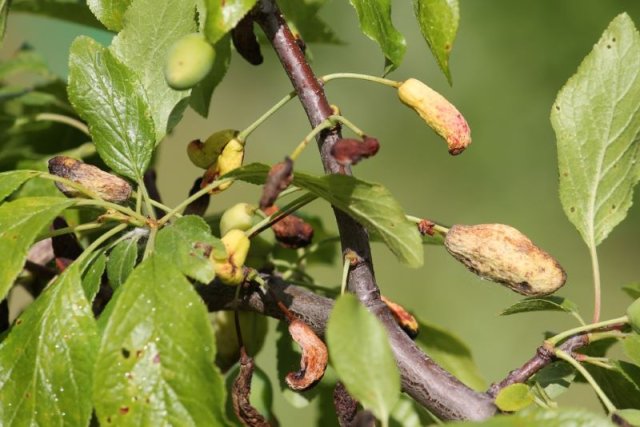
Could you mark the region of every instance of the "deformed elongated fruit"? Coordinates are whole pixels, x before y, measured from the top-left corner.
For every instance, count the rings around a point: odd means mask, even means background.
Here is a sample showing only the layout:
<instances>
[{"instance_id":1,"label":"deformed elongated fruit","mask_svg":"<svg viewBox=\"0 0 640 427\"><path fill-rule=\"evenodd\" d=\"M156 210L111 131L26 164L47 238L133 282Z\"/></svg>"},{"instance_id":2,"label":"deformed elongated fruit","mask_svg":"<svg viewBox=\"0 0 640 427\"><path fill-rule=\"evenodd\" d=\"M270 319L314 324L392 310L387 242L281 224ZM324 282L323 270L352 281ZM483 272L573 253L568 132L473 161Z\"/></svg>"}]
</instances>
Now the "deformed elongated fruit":
<instances>
[{"instance_id":1,"label":"deformed elongated fruit","mask_svg":"<svg viewBox=\"0 0 640 427\"><path fill-rule=\"evenodd\" d=\"M254 222L254 217L257 207L247 203L238 203L225 211L221 216L219 225L220 227L220 235L226 235L230 230L235 229L245 231L252 227Z\"/></svg>"},{"instance_id":2,"label":"deformed elongated fruit","mask_svg":"<svg viewBox=\"0 0 640 427\"><path fill-rule=\"evenodd\" d=\"M216 278L220 279L223 283L230 285L238 285L243 282L245 277L244 264L250 248L250 241L243 231L236 229L232 229L223 236L221 240L225 248L225 253L222 257L213 250L211 254L211 258L214 263L214 269L216 274Z\"/></svg>"},{"instance_id":3,"label":"deformed elongated fruit","mask_svg":"<svg viewBox=\"0 0 640 427\"><path fill-rule=\"evenodd\" d=\"M515 292L529 296L537 296L551 294L564 285L566 278L566 273L557 261L550 255L533 244L531 240L515 228L502 224L454 225L447 234L445 240L445 247L452 255L466 266L469 270L482 277L505 285Z\"/></svg>"},{"instance_id":4,"label":"deformed elongated fruit","mask_svg":"<svg viewBox=\"0 0 640 427\"><path fill-rule=\"evenodd\" d=\"M170 87L177 90L183 90L188 89L194 86L198 83L208 74L212 67L215 59L215 50L207 41L203 35L199 33L192 33L184 36L177 40L168 50L164 70L165 79Z\"/></svg>"},{"instance_id":5,"label":"deformed elongated fruit","mask_svg":"<svg viewBox=\"0 0 640 427\"><path fill-rule=\"evenodd\" d=\"M214 164L213 164L204 172L202 185L205 186L222 176L242 166L244 155L244 142L236 138L232 138L224 147L221 153ZM215 193L223 191L232 185L233 181L231 180L223 183L210 192Z\"/></svg>"},{"instance_id":6,"label":"deformed elongated fruit","mask_svg":"<svg viewBox=\"0 0 640 427\"><path fill-rule=\"evenodd\" d=\"M76 183L82 186L100 198L107 201L117 203L124 203L130 198L132 189L128 182L121 178L101 170L97 167L85 163L67 156L55 156L48 161L48 168L50 173ZM84 194L78 190L58 182L56 182L57 188L68 197L82 197Z\"/></svg>"},{"instance_id":7,"label":"deformed elongated fruit","mask_svg":"<svg viewBox=\"0 0 640 427\"><path fill-rule=\"evenodd\" d=\"M449 153L453 155L461 154L471 142L470 128L461 113L444 97L419 80L411 78L402 83L398 89L398 95L402 102L416 111L431 128L443 138L447 142Z\"/></svg>"},{"instance_id":8,"label":"deformed elongated fruit","mask_svg":"<svg viewBox=\"0 0 640 427\"><path fill-rule=\"evenodd\" d=\"M233 129L227 129L215 132L208 137L204 142L200 140L195 140L190 142L187 147L187 155L194 165L203 169L207 169L215 163L225 147L238 133L238 131Z\"/></svg>"},{"instance_id":9,"label":"deformed elongated fruit","mask_svg":"<svg viewBox=\"0 0 640 427\"><path fill-rule=\"evenodd\" d=\"M634 331L640 334L640 298L638 298L628 307L626 312L628 319L629 323Z\"/></svg>"}]
</instances>

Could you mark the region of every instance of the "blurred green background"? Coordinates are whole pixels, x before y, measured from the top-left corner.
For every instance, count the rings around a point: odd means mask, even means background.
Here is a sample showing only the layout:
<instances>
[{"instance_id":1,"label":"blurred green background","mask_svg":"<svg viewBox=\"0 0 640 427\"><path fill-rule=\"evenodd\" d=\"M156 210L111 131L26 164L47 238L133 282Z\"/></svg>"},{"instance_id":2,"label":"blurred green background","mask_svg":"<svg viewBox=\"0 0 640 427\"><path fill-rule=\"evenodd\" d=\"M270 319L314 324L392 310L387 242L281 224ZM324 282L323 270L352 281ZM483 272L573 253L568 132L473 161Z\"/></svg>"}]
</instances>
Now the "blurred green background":
<instances>
[{"instance_id":1,"label":"blurred green background","mask_svg":"<svg viewBox=\"0 0 640 427\"><path fill-rule=\"evenodd\" d=\"M422 39L409 2L394 2L393 21L407 39L408 48L403 65L389 77L400 80L413 76L426 82L454 102L470 122L474 141L469 150L459 157L448 156L444 143L411 111L401 105L392 89L363 82L337 80L326 87L330 102L339 105L345 115L383 144L379 155L355 167L357 177L386 184L411 215L430 218L446 224L507 223L519 229L558 259L568 273L568 284L558 293L578 303L584 317L590 319L593 305L590 261L585 244L564 215L558 198L555 138L549 122L550 108L556 94L594 44L611 19L624 10L640 25L640 3L636 0L501 0L461 1L461 24L451 60L454 86L449 87ZM478 279L447 255L442 247L425 247L425 267L415 270L402 267L384 247L375 244L373 256L381 291L424 319L452 330L468 343L487 382L495 381L533 355L545 332L575 326L571 317L558 313L499 317L498 312L521 298L498 285ZM183 198L199 172L184 155L187 142L222 128L244 128L291 88L274 54L264 47L265 63L256 69L235 55L227 77L216 91L209 120L190 112L162 146L158 162L160 190L167 204L174 204ZM313 67L318 74L338 72L382 73L383 59L375 44L360 34L354 10L346 1L333 0L321 12L346 45L312 45ZM620 291L621 285L640 280L640 212L637 205L599 248L603 285L603 318L621 315L630 299ZM29 15L11 15L2 54L6 55L26 40L45 56L55 71L64 76L69 45L77 34L89 34L108 44L109 34ZM293 149L310 128L298 103L294 101L258 130L249 141L246 161L277 162ZM240 184L213 201L211 210L221 210L234 201L256 202L259 190L248 185ZM275 409L284 425L308 425L314 415L313 408L291 411L286 402L278 398ZM579 385L562 400L569 404L599 406L589 389ZM296 167L300 170L320 173L322 169L315 149L306 150ZM340 281L341 267L314 269L320 283L335 284ZM316 201L307 210L324 215L328 228L336 230L329 208ZM269 346L259 362L271 374L275 373L274 348Z\"/></svg>"}]
</instances>

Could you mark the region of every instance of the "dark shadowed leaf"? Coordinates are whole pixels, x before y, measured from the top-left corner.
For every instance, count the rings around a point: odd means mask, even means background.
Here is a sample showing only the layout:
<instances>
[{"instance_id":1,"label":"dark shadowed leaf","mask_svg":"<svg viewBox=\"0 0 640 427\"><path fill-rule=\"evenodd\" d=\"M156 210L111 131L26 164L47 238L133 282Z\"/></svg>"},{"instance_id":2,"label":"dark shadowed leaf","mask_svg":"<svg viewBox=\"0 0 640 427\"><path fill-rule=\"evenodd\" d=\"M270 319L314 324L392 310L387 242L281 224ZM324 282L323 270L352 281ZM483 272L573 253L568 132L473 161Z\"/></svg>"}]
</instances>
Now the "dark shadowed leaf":
<instances>
[{"instance_id":1,"label":"dark shadowed leaf","mask_svg":"<svg viewBox=\"0 0 640 427\"><path fill-rule=\"evenodd\" d=\"M123 29L125 12L133 0L87 0L87 4L92 12L107 29L117 32Z\"/></svg>"},{"instance_id":2,"label":"dark shadowed leaf","mask_svg":"<svg viewBox=\"0 0 640 427\"><path fill-rule=\"evenodd\" d=\"M231 61L231 41L229 36L225 35L214 46L216 53L214 63L210 72L205 78L192 89L190 100L190 106L199 114L204 117L208 117L212 96L215 89L218 86L225 76Z\"/></svg>"},{"instance_id":3,"label":"dark shadowed leaf","mask_svg":"<svg viewBox=\"0 0 640 427\"><path fill-rule=\"evenodd\" d=\"M620 409L640 409L640 367L633 364L621 361L613 362L613 369L606 369L602 367L586 364L585 366L590 373L594 378L603 391L615 406Z\"/></svg>"},{"instance_id":4,"label":"dark shadowed leaf","mask_svg":"<svg viewBox=\"0 0 640 427\"><path fill-rule=\"evenodd\" d=\"M218 0L204 0L207 12L205 19L205 23L204 32L210 42L215 44L237 24L253 7L256 3L256 0L226 0L222 2Z\"/></svg>"},{"instance_id":5,"label":"dark shadowed leaf","mask_svg":"<svg viewBox=\"0 0 640 427\"><path fill-rule=\"evenodd\" d=\"M31 13L68 21L80 24L102 29L102 25L91 12L87 5L85 0L11 0L11 10Z\"/></svg>"},{"instance_id":6,"label":"dark shadowed leaf","mask_svg":"<svg viewBox=\"0 0 640 427\"><path fill-rule=\"evenodd\" d=\"M106 268L107 258L103 251L100 251L90 262L82 278L82 286L85 292L85 296L89 302L93 302L94 299L100 288L102 277Z\"/></svg>"},{"instance_id":7,"label":"dark shadowed leaf","mask_svg":"<svg viewBox=\"0 0 640 427\"><path fill-rule=\"evenodd\" d=\"M568 390L568 389L573 382L576 376L575 370L565 362L559 361L546 366L542 369L534 376L533 381L538 383L548 398L555 399Z\"/></svg>"},{"instance_id":8,"label":"dark shadowed leaf","mask_svg":"<svg viewBox=\"0 0 640 427\"><path fill-rule=\"evenodd\" d=\"M124 283L135 267L138 257L138 241L141 235L132 235L131 237L120 242L113 248L109 254L108 261L106 267L107 275L109 283L114 290Z\"/></svg>"},{"instance_id":9,"label":"dark shadowed leaf","mask_svg":"<svg viewBox=\"0 0 640 427\"><path fill-rule=\"evenodd\" d=\"M551 120L557 139L560 182L560 196L565 213L578 230L589 247L594 248L605 239L612 229L626 217L627 211L632 203L633 189L640 178L640 145L637 140L640 126L640 37L629 15L621 14L612 21L590 53L559 93L552 109Z\"/></svg>"},{"instance_id":10,"label":"dark shadowed leaf","mask_svg":"<svg viewBox=\"0 0 640 427\"><path fill-rule=\"evenodd\" d=\"M451 84L451 74L449 66L449 57L457 34L459 19L459 7L458 0L413 0L415 14L419 24L423 36L427 42L441 69Z\"/></svg>"},{"instance_id":11,"label":"dark shadowed leaf","mask_svg":"<svg viewBox=\"0 0 640 427\"><path fill-rule=\"evenodd\" d=\"M325 0L279 0L278 4L292 27L301 34L302 40L306 43L322 43L341 44L342 42L334 32L318 15L319 10L323 7L326 2Z\"/></svg>"},{"instance_id":12,"label":"dark shadowed leaf","mask_svg":"<svg viewBox=\"0 0 640 427\"><path fill-rule=\"evenodd\" d=\"M72 204L70 200L59 198L41 197L43 198L23 198L0 205L0 298L4 298L23 267L29 249L41 230L52 222L57 215Z\"/></svg>"},{"instance_id":13,"label":"dark shadowed leaf","mask_svg":"<svg viewBox=\"0 0 640 427\"><path fill-rule=\"evenodd\" d=\"M40 173L36 171L24 170L18 170L16 171L12 171L0 173L0 203L9 196L23 184L28 180L33 177Z\"/></svg>"},{"instance_id":14,"label":"dark shadowed leaf","mask_svg":"<svg viewBox=\"0 0 640 427\"><path fill-rule=\"evenodd\" d=\"M70 52L69 77L69 99L80 116L89 124L91 133L98 152L107 165L117 172L135 180L141 180L151 158L155 140L154 125L146 96L135 73L115 58L110 51L88 37L80 36L74 40Z\"/></svg>"},{"instance_id":15,"label":"dark shadowed leaf","mask_svg":"<svg viewBox=\"0 0 640 427\"><path fill-rule=\"evenodd\" d=\"M214 426L227 425L224 413L225 394L223 379L213 363L217 349L205 306L193 287L179 271L164 259L152 255L137 267L118 291L115 300L111 302L96 363L93 393L94 405L100 423L122 426L161 425Z\"/></svg>"},{"instance_id":16,"label":"dark shadowed leaf","mask_svg":"<svg viewBox=\"0 0 640 427\"><path fill-rule=\"evenodd\" d=\"M50 426L54 425L83 426L88 425L92 408L90 392L93 366L97 349L98 339L94 318L81 286L78 265L69 268L38 297L15 322L7 337L0 345L0 417L4 425Z\"/></svg>"},{"instance_id":17,"label":"dark shadowed leaf","mask_svg":"<svg viewBox=\"0 0 640 427\"><path fill-rule=\"evenodd\" d=\"M633 283L623 286L623 291L628 295L634 300L640 298L640 282L636 282L638 283Z\"/></svg>"},{"instance_id":18,"label":"dark shadowed leaf","mask_svg":"<svg viewBox=\"0 0 640 427\"><path fill-rule=\"evenodd\" d=\"M501 415L482 422L472 422L472 421L452 423L447 424L447 426L458 427L468 426L481 427L569 427L616 427L606 416L600 414L592 413L582 409L563 409L547 410L537 409L535 410L528 410L512 415Z\"/></svg>"},{"instance_id":19,"label":"dark shadowed leaf","mask_svg":"<svg viewBox=\"0 0 640 427\"><path fill-rule=\"evenodd\" d=\"M353 294L345 294L337 299L327 325L326 338L331 362L339 377L351 395L362 404L364 408L371 410L378 419L386 421L399 398L400 388L400 378L388 339L387 333L380 321L361 304Z\"/></svg>"}]
</instances>

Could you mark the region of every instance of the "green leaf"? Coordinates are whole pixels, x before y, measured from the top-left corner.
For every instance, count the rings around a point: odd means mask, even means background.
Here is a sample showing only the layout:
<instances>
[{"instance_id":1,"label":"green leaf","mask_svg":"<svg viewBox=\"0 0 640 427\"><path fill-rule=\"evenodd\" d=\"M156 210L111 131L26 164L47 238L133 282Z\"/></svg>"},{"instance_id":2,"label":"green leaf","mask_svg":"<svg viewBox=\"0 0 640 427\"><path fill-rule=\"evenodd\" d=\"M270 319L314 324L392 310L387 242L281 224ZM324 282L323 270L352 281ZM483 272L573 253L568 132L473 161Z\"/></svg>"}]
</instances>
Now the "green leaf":
<instances>
[{"instance_id":1,"label":"green leaf","mask_svg":"<svg viewBox=\"0 0 640 427\"><path fill-rule=\"evenodd\" d=\"M117 32L123 29L125 22L125 12L133 0L87 0L87 4L92 12L106 28L112 31Z\"/></svg>"},{"instance_id":2,"label":"green leaf","mask_svg":"<svg viewBox=\"0 0 640 427\"><path fill-rule=\"evenodd\" d=\"M361 304L353 294L344 294L337 299L327 324L326 336L331 362L341 380L351 395L362 404L364 408L371 410L378 419L385 423L399 398L400 388L400 378L388 339L387 333L380 321Z\"/></svg>"},{"instance_id":3,"label":"green leaf","mask_svg":"<svg viewBox=\"0 0 640 427\"><path fill-rule=\"evenodd\" d=\"M137 0L126 11L123 30L114 38L110 50L124 65L137 74L146 96L150 113L153 119L155 131L154 143L156 144L177 124L188 104L189 91L177 91L169 87L164 76L164 65L168 50L176 41L185 35L196 31L195 13L196 9L196 0Z\"/></svg>"},{"instance_id":4,"label":"green leaf","mask_svg":"<svg viewBox=\"0 0 640 427\"><path fill-rule=\"evenodd\" d=\"M226 34L251 10L256 3L256 0L226 0L222 2L218 0L204 0L207 12L205 19L204 33L211 44L215 44Z\"/></svg>"},{"instance_id":5,"label":"green leaf","mask_svg":"<svg viewBox=\"0 0 640 427\"><path fill-rule=\"evenodd\" d=\"M589 247L594 248L605 239L612 229L624 219L632 202L633 188L640 178L640 169L638 135L640 130L640 36L628 15L622 13L612 21L590 53L559 93L551 113L551 121L557 137L560 184L560 197L566 215L578 230Z\"/></svg>"},{"instance_id":6,"label":"green leaf","mask_svg":"<svg viewBox=\"0 0 640 427\"><path fill-rule=\"evenodd\" d=\"M440 67L450 84L452 83L449 65L449 57L457 34L459 19L459 7L458 0L413 0L415 14L419 24L423 36L427 42Z\"/></svg>"},{"instance_id":7,"label":"green leaf","mask_svg":"<svg viewBox=\"0 0 640 427\"><path fill-rule=\"evenodd\" d=\"M632 426L640 426L640 410L630 409L624 409L615 411L615 415L623 419Z\"/></svg>"},{"instance_id":8,"label":"green leaf","mask_svg":"<svg viewBox=\"0 0 640 427\"><path fill-rule=\"evenodd\" d=\"M468 386L478 391L486 389L486 382L481 375L477 366L473 360L470 348L459 338L447 330L439 326L419 320L419 332L416 341L420 348L442 367Z\"/></svg>"},{"instance_id":9,"label":"green leaf","mask_svg":"<svg viewBox=\"0 0 640 427\"><path fill-rule=\"evenodd\" d=\"M0 0L0 44L2 44L5 35L7 18L8 16L10 3L9 0Z\"/></svg>"},{"instance_id":10,"label":"green leaf","mask_svg":"<svg viewBox=\"0 0 640 427\"><path fill-rule=\"evenodd\" d=\"M533 379L543 390L547 397L551 399L555 399L568 390L568 389L575 379L576 375L575 370L565 362L561 361L549 364L536 373Z\"/></svg>"},{"instance_id":11,"label":"green leaf","mask_svg":"<svg viewBox=\"0 0 640 427\"><path fill-rule=\"evenodd\" d=\"M111 250L106 267L107 275L111 287L115 290L125 282L135 267L138 257L138 242L141 236L139 235L133 235L133 236L120 242Z\"/></svg>"},{"instance_id":12,"label":"green leaf","mask_svg":"<svg viewBox=\"0 0 640 427\"><path fill-rule=\"evenodd\" d=\"M420 235L415 224L407 220L402 208L390 192L384 186L360 180L352 176L338 175L329 175L321 177L316 177L296 171L293 181L294 185L307 190L313 194L326 200L339 209L351 216L370 231L377 233L384 242L400 261L411 267L420 267L423 263L423 249ZM255 163L238 169L226 175L248 182L256 184L263 184L269 169L266 165Z\"/></svg>"},{"instance_id":13,"label":"green leaf","mask_svg":"<svg viewBox=\"0 0 640 427\"><path fill-rule=\"evenodd\" d=\"M68 199L43 197L41 198L23 198L0 205L0 299L4 298L23 267L29 249L42 229L51 223L55 217L72 204Z\"/></svg>"},{"instance_id":14,"label":"green leaf","mask_svg":"<svg viewBox=\"0 0 640 427\"><path fill-rule=\"evenodd\" d=\"M385 74L395 70L400 64L406 50L406 42L403 36L393 25L391 18L391 4L390 0L349 0L356 11L359 19L361 31L368 37L376 42L380 47L385 57Z\"/></svg>"},{"instance_id":15,"label":"green leaf","mask_svg":"<svg viewBox=\"0 0 640 427\"><path fill-rule=\"evenodd\" d=\"M36 299L17 320L0 347L0 419L7 425L51 426L56 425L85 426L89 423L92 407L90 395L92 380L91 376L98 342L96 326L90 307L84 296L77 264L69 268Z\"/></svg>"},{"instance_id":16,"label":"green leaf","mask_svg":"<svg viewBox=\"0 0 640 427\"><path fill-rule=\"evenodd\" d=\"M7 59L3 60L0 64L0 80L5 81L13 76L20 74L26 74L39 77L45 81L56 78L49 69L43 57L26 44L20 48L14 55Z\"/></svg>"},{"instance_id":17,"label":"green leaf","mask_svg":"<svg viewBox=\"0 0 640 427\"><path fill-rule=\"evenodd\" d=\"M225 392L223 378L214 365L216 346L206 308L193 287L178 270L161 258L152 256L140 264L118 291L105 327L96 363L93 393L94 406L100 423L122 426L157 425L194 425L212 426L227 425L224 413Z\"/></svg>"},{"instance_id":18,"label":"green leaf","mask_svg":"<svg viewBox=\"0 0 640 427\"><path fill-rule=\"evenodd\" d=\"M0 173L0 203L9 196L23 184L28 180L33 177L40 173L36 171L24 170L15 170L17 171L12 171Z\"/></svg>"},{"instance_id":19,"label":"green leaf","mask_svg":"<svg viewBox=\"0 0 640 427\"><path fill-rule=\"evenodd\" d=\"M510 412L520 411L530 405L534 402L534 397L530 389L526 384L516 383L517 384L512 384L502 389L495 398L495 404L501 411Z\"/></svg>"},{"instance_id":20,"label":"green leaf","mask_svg":"<svg viewBox=\"0 0 640 427\"><path fill-rule=\"evenodd\" d=\"M207 76L191 90L190 105L197 113L206 118L208 116L213 92L225 76L231 61L231 39L227 34L217 42L214 47L216 53L214 63L211 70Z\"/></svg>"},{"instance_id":21,"label":"green leaf","mask_svg":"<svg viewBox=\"0 0 640 427\"><path fill-rule=\"evenodd\" d=\"M339 44L343 43L334 32L319 16L319 11L325 4L326 0L279 0L278 5L285 16L290 23L300 34L305 43L316 43Z\"/></svg>"},{"instance_id":22,"label":"green leaf","mask_svg":"<svg viewBox=\"0 0 640 427\"><path fill-rule=\"evenodd\" d=\"M390 415L391 418L389 423L390 427L420 427L439 423L438 420L412 399L403 393L392 411Z\"/></svg>"},{"instance_id":23,"label":"green leaf","mask_svg":"<svg viewBox=\"0 0 640 427\"><path fill-rule=\"evenodd\" d=\"M526 298L512 305L501 312L500 315L510 315L520 313L542 311L563 311L569 313L577 313L577 306L571 301L563 297L555 296L548 296L544 297L534 297Z\"/></svg>"},{"instance_id":24,"label":"green leaf","mask_svg":"<svg viewBox=\"0 0 640 427\"><path fill-rule=\"evenodd\" d=\"M613 369L608 369L598 366L587 364L585 366L601 388L605 394L617 408L624 409L632 408L635 409L640 409L640 367L633 364L622 361L612 363Z\"/></svg>"},{"instance_id":25,"label":"green leaf","mask_svg":"<svg viewBox=\"0 0 640 427\"><path fill-rule=\"evenodd\" d=\"M137 181L141 179L151 159L155 140L154 125L149 111L148 102L135 73L129 69L114 57L109 50L101 46L91 38L81 36L75 39L70 49L69 80L69 99L78 113L88 124L98 153L108 166L119 174L124 175Z\"/></svg>"},{"instance_id":26,"label":"green leaf","mask_svg":"<svg viewBox=\"0 0 640 427\"><path fill-rule=\"evenodd\" d=\"M86 0L11 0L11 12L26 12L63 20L102 29L102 25L96 19L87 6Z\"/></svg>"},{"instance_id":27,"label":"green leaf","mask_svg":"<svg viewBox=\"0 0 640 427\"><path fill-rule=\"evenodd\" d=\"M635 282L637 283L633 283L623 286L622 290L634 300L640 298L640 282Z\"/></svg>"},{"instance_id":28,"label":"green leaf","mask_svg":"<svg viewBox=\"0 0 640 427\"><path fill-rule=\"evenodd\" d=\"M631 334L623 340L623 348L626 355L634 364L640 366L640 336L636 334Z\"/></svg>"},{"instance_id":29,"label":"green leaf","mask_svg":"<svg viewBox=\"0 0 640 427\"><path fill-rule=\"evenodd\" d=\"M103 251L100 251L91 261L82 279L82 286L85 292L85 296L89 302L92 302L100 289L100 286L102 282L102 277L106 267L107 258Z\"/></svg>"},{"instance_id":30,"label":"green leaf","mask_svg":"<svg viewBox=\"0 0 640 427\"><path fill-rule=\"evenodd\" d=\"M513 415L500 415L482 422L467 421L467 422L448 423L447 426L454 427L472 426L475 427L580 427L616 427L608 418L603 415L589 412L582 409L564 409L552 409L544 410L540 409L532 410L526 410Z\"/></svg>"},{"instance_id":31,"label":"green leaf","mask_svg":"<svg viewBox=\"0 0 640 427\"><path fill-rule=\"evenodd\" d=\"M225 251L224 246L220 240L212 235L208 225L200 216L188 215L177 220L169 226L162 229L156 237L155 249L158 255L171 263L186 276L205 284L211 282L215 276L214 266L208 255L212 251Z\"/></svg>"}]
</instances>

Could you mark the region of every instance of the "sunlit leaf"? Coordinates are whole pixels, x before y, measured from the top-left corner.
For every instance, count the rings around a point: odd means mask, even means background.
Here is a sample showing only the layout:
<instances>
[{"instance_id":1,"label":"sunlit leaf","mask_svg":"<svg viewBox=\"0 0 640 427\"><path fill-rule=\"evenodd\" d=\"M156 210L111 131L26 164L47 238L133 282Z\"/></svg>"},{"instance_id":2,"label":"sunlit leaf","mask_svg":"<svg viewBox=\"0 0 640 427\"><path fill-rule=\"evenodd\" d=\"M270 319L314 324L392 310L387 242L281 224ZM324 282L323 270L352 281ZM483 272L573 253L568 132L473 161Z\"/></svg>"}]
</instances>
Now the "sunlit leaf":
<instances>
[{"instance_id":1,"label":"sunlit leaf","mask_svg":"<svg viewBox=\"0 0 640 427\"><path fill-rule=\"evenodd\" d=\"M206 6L207 14L205 18L205 25L204 32L210 43L215 44L226 34L251 10L256 3L256 0L226 0L222 2L218 0L204 0Z\"/></svg>"},{"instance_id":2,"label":"sunlit leaf","mask_svg":"<svg viewBox=\"0 0 640 427\"><path fill-rule=\"evenodd\" d=\"M106 267L106 270L109 283L114 290L124 283L133 270L136 264L138 256L138 241L141 235L133 235L133 236L120 242L111 250Z\"/></svg>"},{"instance_id":3,"label":"sunlit leaf","mask_svg":"<svg viewBox=\"0 0 640 427\"><path fill-rule=\"evenodd\" d=\"M345 294L337 299L327 325L326 336L331 362L339 377L351 395L362 404L364 408L371 410L378 419L386 421L399 398L400 388L400 378L385 328L375 316L371 313L351 294Z\"/></svg>"},{"instance_id":4,"label":"sunlit leaf","mask_svg":"<svg viewBox=\"0 0 640 427\"><path fill-rule=\"evenodd\" d=\"M118 173L140 181L151 159L155 139L154 126L145 94L135 73L115 58L109 50L104 48L92 39L81 35L74 40L70 50L69 79L69 99L78 113L88 124L98 153L108 166Z\"/></svg>"},{"instance_id":5,"label":"sunlit leaf","mask_svg":"<svg viewBox=\"0 0 640 427\"><path fill-rule=\"evenodd\" d=\"M0 205L0 299L5 297L17 276L22 269L25 262L28 250L42 229L51 223L55 217L74 202L61 198L55 198L43 197L41 198L22 198Z\"/></svg>"},{"instance_id":6,"label":"sunlit leaf","mask_svg":"<svg viewBox=\"0 0 640 427\"><path fill-rule=\"evenodd\" d=\"M529 387L525 384L519 383L515 383L501 389L495 399L496 406L502 411L509 412L513 412L521 410L532 404L534 401L533 395Z\"/></svg>"},{"instance_id":7,"label":"sunlit leaf","mask_svg":"<svg viewBox=\"0 0 640 427\"><path fill-rule=\"evenodd\" d=\"M94 318L81 286L78 265L69 268L36 299L16 321L8 336L0 345L0 419L4 425L50 426L54 425L83 426L88 425L92 408L90 392L92 381L92 371L97 349L98 339Z\"/></svg>"},{"instance_id":8,"label":"sunlit leaf","mask_svg":"<svg viewBox=\"0 0 640 427\"><path fill-rule=\"evenodd\" d=\"M0 203L9 196L23 184L28 180L33 177L40 173L36 171L24 170L15 170L17 171L12 171L0 173Z\"/></svg>"},{"instance_id":9,"label":"sunlit leaf","mask_svg":"<svg viewBox=\"0 0 640 427\"><path fill-rule=\"evenodd\" d=\"M459 19L459 7L458 0L413 0L415 14L420 26L421 31L440 67L451 84L451 74L449 66L449 57L457 34Z\"/></svg>"},{"instance_id":10,"label":"sunlit leaf","mask_svg":"<svg viewBox=\"0 0 640 427\"><path fill-rule=\"evenodd\" d=\"M563 311L569 313L577 313L577 306L571 301L563 297L555 296L547 296L543 297L534 297L526 298L512 305L501 312L500 315L510 315L519 313L543 311Z\"/></svg>"},{"instance_id":11,"label":"sunlit leaf","mask_svg":"<svg viewBox=\"0 0 640 427\"><path fill-rule=\"evenodd\" d=\"M104 26L108 29L116 32L123 29L125 12L133 0L87 0L87 4L93 13Z\"/></svg>"},{"instance_id":12,"label":"sunlit leaf","mask_svg":"<svg viewBox=\"0 0 640 427\"><path fill-rule=\"evenodd\" d=\"M591 52L559 93L551 113L551 120L557 139L560 183L560 196L565 213L578 230L589 247L593 248L603 241L614 227L624 219L632 203L633 189L640 178L640 169L638 136L640 129L640 36L628 15L622 14L613 20Z\"/></svg>"},{"instance_id":13,"label":"sunlit leaf","mask_svg":"<svg viewBox=\"0 0 640 427\"><path fill-rule=\"evenodd\" d=\"M624 351L627 356L636 365L640 366L640 335L632 334L624 339L623 344Z\"/></svg>"},{"instance_id":14,"label":"sunlit leaf","mask_svg":"<svg viewBox=\"0 0 640 427\"><path fill-rule=\"evenodd\" d=\"M122 426L161 425L218 426L227 424L224 412L225 393L223 379L213 363L216 347L206 308L193 287L179 271L164 259L152 256L137 267L121 287L109 310L96 363L93 393L94 406L100 423Z\"/></svg>"}]
</instances>

